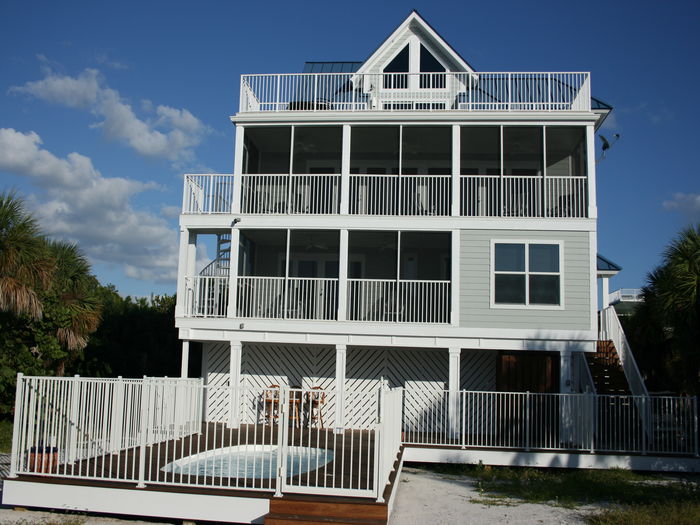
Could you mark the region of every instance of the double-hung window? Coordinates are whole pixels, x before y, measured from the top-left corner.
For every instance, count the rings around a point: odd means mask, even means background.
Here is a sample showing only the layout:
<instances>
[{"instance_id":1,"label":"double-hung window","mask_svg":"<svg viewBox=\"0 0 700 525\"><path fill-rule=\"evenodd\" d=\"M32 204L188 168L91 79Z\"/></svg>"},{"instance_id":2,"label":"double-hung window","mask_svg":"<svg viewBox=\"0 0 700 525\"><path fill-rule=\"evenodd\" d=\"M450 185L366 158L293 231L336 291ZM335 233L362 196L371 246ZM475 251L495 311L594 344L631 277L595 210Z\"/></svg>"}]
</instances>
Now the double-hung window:
<instances>
[{"instance_id":1,"label":"double-hung window","mask_svg":"<svg viewBox=\"0 0 700 525\"><path fill-rule=\"evenodd\" d=\"M492 256L492 305L497 306L527 306L551 308L562 307L561 243L541 241L527 242L495 241L493 245Z\"/></svg>"}]
</instances>

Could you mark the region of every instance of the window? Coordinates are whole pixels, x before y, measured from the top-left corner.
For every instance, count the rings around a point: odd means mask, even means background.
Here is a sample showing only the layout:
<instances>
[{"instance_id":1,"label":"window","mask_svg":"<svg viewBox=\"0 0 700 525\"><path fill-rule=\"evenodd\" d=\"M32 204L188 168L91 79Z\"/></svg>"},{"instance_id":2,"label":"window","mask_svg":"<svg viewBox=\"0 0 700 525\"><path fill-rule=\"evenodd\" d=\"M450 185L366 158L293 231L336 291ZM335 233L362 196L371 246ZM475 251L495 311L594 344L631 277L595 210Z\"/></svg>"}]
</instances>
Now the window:
<instances>
[{"instance_id":1,"label":"window","mask_svg":"<svg viewBox=\"0 0 700 525\"><path fill-rule=\"evenodd\" d=\"M562 305L561 290L561 259L560 255L561 245L557 243L533 242L498 242L493 244L493 258L492 300L493 304L506 306L511 305L555 307Z\"/></svg>"},{"instance_id":2,"label":"window","mask_svg":"<svg viewBox=\"0 0 700 525\"><path fill-rule=\"evenodd\" d=\"M408 75L403 73L408 73L409 69L409 47L407 44L384 69L384 89L406 89L408 86Z\"/></svg>"}]
</instances>

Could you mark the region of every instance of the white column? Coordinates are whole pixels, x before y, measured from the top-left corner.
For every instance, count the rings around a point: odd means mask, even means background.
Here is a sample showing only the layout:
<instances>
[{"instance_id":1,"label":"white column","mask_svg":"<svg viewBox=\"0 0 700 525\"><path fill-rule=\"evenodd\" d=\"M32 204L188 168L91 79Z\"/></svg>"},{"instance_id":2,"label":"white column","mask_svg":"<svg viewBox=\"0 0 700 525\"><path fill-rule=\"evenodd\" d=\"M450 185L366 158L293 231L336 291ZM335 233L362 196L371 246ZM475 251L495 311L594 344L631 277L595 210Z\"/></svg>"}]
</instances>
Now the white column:
<instances>
[{"instance_id":1,"label":"white column","mask_svg":"<svg viewBox=\"0 0 700 525\"><path fill-rule=\"evenodd\" d=\"M227 317L232 318L237 316L237 297L238 287L237 283L240 240L240 230L234 225L231 230L230 256L229 259L229 294L227 312Z\"/></svg>"},{"instance_id":2,"label":"white column","mask_svg":"<svg viewBox=\"0 0 700 525\"><path fill-rule=\"evenodd\" d=\"M460 366L461 348L457 347L449 347L449 377L448 381L449 399L449 417L451 434L454 435L458 434L460 430L460 423L459 419L460 409L459 397L460 383Z\"/></svg>"},{"instance_id":3,"label":"white column","mask_svg":"<svg viewBox=\"0 0 700 525\"><path fill-rule=\"evenodd\" d=\"M595 136L594 125L589 125L586 129L587 166L588 206L588 218L597 218L596 189L596 170L595 147Z\"/></svg>"},{"instance_id":4,"label":"white column","mask_svg":"<svg viewBox=\"0 0 700 525\"><path fill-rule=\"evenodd\" d=\"M601 303L603 309L607 308L610 304L609 297L609 277L602 277L602 294Z\"/></svg>"},{"instance_id":5,"label":"white column","mask_svg":"<svg viewBox=\"0 0 700 525\"><path fill-rule=\"evenodd\" d=\"M188 378L189 351L189 341L183 339L182 343L181 366L181 378Z\"/></svg>"},{"instance_id":6,"label":"white column","mask_svg":"<svg viewBox=\"0 0 700 525\"><path fill-rule=\"evenodd\" d=\"M461 171L460 162L461 150L461 129L459 125L452 125L452 177L451 181L452 185L452 193L451 216L459 216L461 212Z\"/></svg>"},{"instance_id":7,"label":"white column","mask_svg":"<svg viewBox=\"0 0 700 525\"><path fill-rule=\"evenodd\" d=\"M189 233L186 228L180 228L180 234L178 267L176 307L175 317L184 317L186 310L186 302L187 298L186 287L186 281L188 265L187 263L188 253Z\"/></svg>"},{"instance_id":8,"label":"white column","mask_svg":"<svg viewBox=\"0 0 700 525\"><path fill-rule=\"evenodd\" d=\"M345 229L340 230L339 259L339 265L338 300L338 308L337 317L338 321L345 321L347 318L347 288L348 260L348 244L349 232Z\"/></svg>"},{"instance_id":9,"label":"white column","mask_svg":"<svg viewBox=\"0 0 700 525\"><path fill-rule=\"evenodd\" d=\"M560 441L564 444L570 443L573 439L574 435L574 422L576 418L576 411L582 408L575 405L575 399L571 396L566 395L560 397L560 418L559 431ZM560 392L563 394L571 394L573 390L572 363L572 354L567 351L560 353Z\"/></svg>"},{"instance_id":10,"label":"white column","mask_svg":"<svg viewBox=\"0 0 700 525\"><path fill-rule=\"evenodd\" d=\"M244 136L245 130L244 126L238 125L236 128L234 159L234 170L233 185L234 183L233 200L231 210L231 214L237 214L241 212L241 194L242 182L243 164Z\"/></svg>"},{"instance_id":11,"label":"white column","mask_svg":"<svg viewBox=\"0 0 700 525\"><path fill-rule=\"evenodd\" d=\"M349 213L350 176L351 129L350 125L343 125L342 132L341 174L340 197L340 214L345 215Z\"/></svg>"},{"instance_id":12,"label":"white column","mask_svg":"<svg viewBox=\"0 0 700 525\"><path fill-rule=\"evenodd\" d=\"M230 370L229 377L230 409L229 426L237 429L240 424L240 401L241 373L242 343L237 340L230 340Z\"/></svg>"},{"instance_id":13,"label":"white column","mask_svg":"<svg viewBox=\"0 0 700 525\"><path fill-rule=\"evenodd\" d=\"M451 251L450 268L451 272L450 279L450 298L451 302L450 307L450 323L454 326L459 326L460 322L460 257L461 247L460 249L461 234L460 230L453 230L451 233Z\"/></svg>"},{"instance_id":14,"label":"white column","mask_svg":"<svg viewBox=\"0 0 700 525\"><path fill-rule=\"evenodd\" d=\"M345 390L346 363L347 349L346 345L340 345L336 345L336 364L335 387L337 395L336 404L336 409L335 432L339 433L343 431L344 427Z\"/></svg>"}]
</instances>

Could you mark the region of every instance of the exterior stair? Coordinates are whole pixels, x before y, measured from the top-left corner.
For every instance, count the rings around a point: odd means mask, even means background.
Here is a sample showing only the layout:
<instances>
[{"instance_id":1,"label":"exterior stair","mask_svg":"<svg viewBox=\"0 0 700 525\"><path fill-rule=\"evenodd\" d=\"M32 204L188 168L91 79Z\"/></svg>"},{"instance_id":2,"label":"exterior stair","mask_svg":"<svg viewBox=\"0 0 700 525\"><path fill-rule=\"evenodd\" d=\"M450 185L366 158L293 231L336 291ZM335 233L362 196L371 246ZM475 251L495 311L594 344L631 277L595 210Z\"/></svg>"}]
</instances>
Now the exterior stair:
<instances>
[{"instance_id":1,"label":"exterior stair","mask_svg":"<svg viewBox=\"0 0 700 525\"><path fill-rule=\"evenodd\" d=\"M271 498L270 503L270 512L265 517L264 525L325 525L329 524L360 525L386 525L388 518L387 505L374 502L366 502L350 501L346 498L319 498L298 496L294 497L286 496L282 498Z\"/></svg>"},{"instance_id":2,"label":"exterior stair","mask_svg":"<svg viewBox=\"0 0 700 525\"><path fill-rule=\"evenodd\" d=\"M631 395L631 391L614 344L612 341L598 341L596 353L587 353L586 357L593 381L596 389L596 393L601 394Z\"/></svg>"}]
</instances>

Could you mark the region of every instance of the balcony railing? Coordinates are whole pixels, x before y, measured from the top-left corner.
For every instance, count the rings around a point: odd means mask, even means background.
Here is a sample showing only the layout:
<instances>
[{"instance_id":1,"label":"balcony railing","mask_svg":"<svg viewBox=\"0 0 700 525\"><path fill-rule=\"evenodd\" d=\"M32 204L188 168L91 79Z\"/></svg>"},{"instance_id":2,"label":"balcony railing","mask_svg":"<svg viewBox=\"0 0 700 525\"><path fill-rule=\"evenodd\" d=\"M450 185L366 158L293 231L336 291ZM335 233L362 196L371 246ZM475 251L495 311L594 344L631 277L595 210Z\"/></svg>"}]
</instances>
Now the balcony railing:
<instances>
[{"instance_id":1,"label":"balcony railing","mask_svg":"<svg viewBox=\"0 0 700 525\"><path fill-rule=\"evenodd\" d=\"M261 214L337 214L339 210L340 182L340 175L313 175L242 175L241 202L241 209L242 213Z\"/></svg>"},{"instance_id":2,"label":"balcony railing","mask_svg":"<svg viewBox=\"0 0 700 525\"><path fill-rule=\"evenodd\" d=\"M450 281L434 280L395 280L347 279L347 320L354 321L417 323L450 323ZM237 281L237 297L235 317L261 319L338 320L339 278L266 277L262 276L238 276ZM196 276L186 278L186 317L227 317L229 297L229 276Z\"/></svg>"},{"instance_id":3,"label":"balcony railing","mask_svg":"<svg viewBox=\"0 0 700 525\"><path fill-rule=\"evenodd\" d=\"M399 322L414 323L450 323L450 282L435 280L397 280L348 279L348 320L355 321Z\"/></svg>"},{"instance_id":4,"label":"balcony railing","mask_svg":"<svg viewBox=\"0 0 700 525\"><path fill-rule=\"evenodd\" d=\"M281 74L241 75L240 112L297 111L445 111L449 110L478 111L591 111L589 73L535 72L515 73L514 72L448 73L382 73L366 74L344 73Z\"/></svg>"},{"instance_id":5,"label":"balcony railing","mask_svg":"<svg viewBox=\"0 0 700 525\"><path fill-rule=\"evenodd\" d=\"M349 178L348 199L348 213L356 215L409 216L451 216L453 197L460 197L460 216L473 217L518 217L583 218L588 216L588 182L585 176L489 175L461 175L459 195L452 196L452 175L391 175L351 174ZM340 212L341 190L341 174L316 175L260 174L261 175L241 175L241 213L262 214L336 214ZM186 175L183 203L183 214L232 214L233 188L233 175Z\"/></svg>"}]
</instances>

